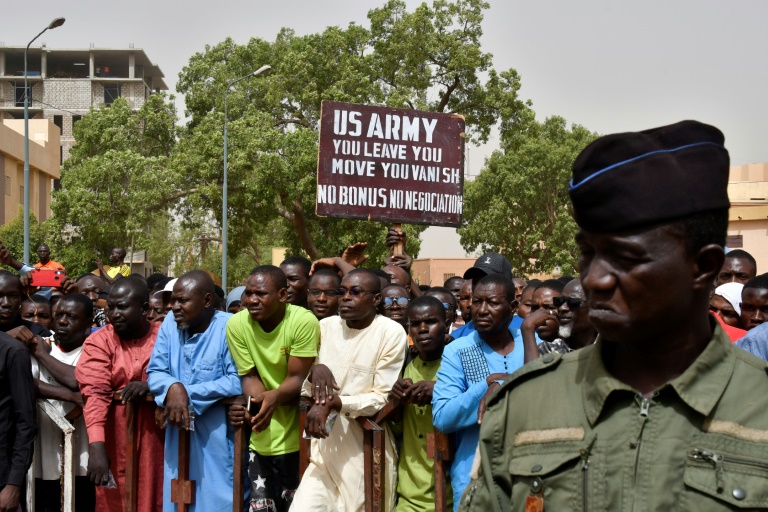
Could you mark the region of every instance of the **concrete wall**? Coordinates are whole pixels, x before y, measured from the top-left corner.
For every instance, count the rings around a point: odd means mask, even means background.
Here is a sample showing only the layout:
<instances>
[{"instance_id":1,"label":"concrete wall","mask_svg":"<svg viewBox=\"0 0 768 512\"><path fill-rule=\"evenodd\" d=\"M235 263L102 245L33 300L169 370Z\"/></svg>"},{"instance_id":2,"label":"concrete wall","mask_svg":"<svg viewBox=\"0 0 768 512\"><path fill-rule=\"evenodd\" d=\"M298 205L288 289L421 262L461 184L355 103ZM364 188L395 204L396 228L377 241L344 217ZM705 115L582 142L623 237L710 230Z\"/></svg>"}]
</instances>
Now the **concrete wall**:
<instances>
[{"instance_id":1,"label":"concrete wall","mask_svg":"<svg viewBox=\"0 0 768 512\"><path fill-rule=\"evenodd\" d=\"M431 286L443 286L445 280L452 275L458 276L462 276L466 270L474 265L476 258L428 258L424 259L417 259L413 261L411 272L413 277L420 285L425 284Z\"/></svg>"},{"instance_id":2,"label":"concrete wall","mask_svg":"<svg viewBox=\"0 0 768 512\"><path fill-rule=\"evenodd\" d=\"M31 82L33 103L31 104L30 119L41 118L53 122L55 116L62 116L62 127L60 135L61 151L61 162L69 157L69 152L75 141L73 134L73 114L82 116L88 113L92 106L98 108L104 104L104 85L113 83L120 86L121 96L127 100L132 109L139 109L145 102L149 92L145 83L141 81L125 82L121 81L107 82L85 78L48 78L43 81ZM15 107L14 80L0 80L0 107ZM0 120L14 118L9 111L0 112ZM15 110L14 114L19 114L22 110Z\"/></svg>"},{"instance_id":3,"label":"concrete wall","mask_svg":"<svg viewBox=\"0 0 768 512\"><path fill-rule=\"evenodd\" d=\"M30 209L41 223L50 216L50 204L52 180L60 178L59 155L60 140L58 128L46 120L30 120L29 126L30 140L29 148L30 164ZM23 120L4 120L0 125L0 190L2 197L0 203L0 223L8 223L16 217L23 202L24 133Z\"/></svg>"}]
</instances>

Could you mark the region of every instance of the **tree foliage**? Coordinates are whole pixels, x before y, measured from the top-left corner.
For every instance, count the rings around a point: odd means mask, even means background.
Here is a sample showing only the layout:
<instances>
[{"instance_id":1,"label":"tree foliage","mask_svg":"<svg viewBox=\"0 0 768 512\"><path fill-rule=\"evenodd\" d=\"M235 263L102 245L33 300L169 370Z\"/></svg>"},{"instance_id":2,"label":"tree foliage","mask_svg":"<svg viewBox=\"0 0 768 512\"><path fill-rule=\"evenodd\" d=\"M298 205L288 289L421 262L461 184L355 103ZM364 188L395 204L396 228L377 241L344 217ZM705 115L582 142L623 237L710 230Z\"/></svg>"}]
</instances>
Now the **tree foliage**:
<instances>
[{"instance_id":1,"label":"tree foliage","mask_svg":"<svg viewBox=\"0 0 768 512\"><path fill-rule=\"evenodd\" d=\"M90 271L94 268L93 259L98 256L104 258L113 245L144 248L157 243L153 238L153 228L167 221L168 208L178 180L169 170L169 164L176 137L176 111L163 95L152 95L137 113L133 111L125 99L118 99L110 106L94 108L75 125L74 134L77 140L62 168L61 189L53 193L52 207L55 238L54 245L70 273Z\"/></svg>"},{"instance_id":2,"label":"tree foliage","mask_svg":"<svg viewBox=\"0 0 768 512\"><path fill-rule=\"evenodd\" d=\"M18 213L10 223L0 226L0 241L8 250L12 256L19 260L22 260L24 240L23 235L24 231L23 208L19 206ZM30 245L30 253L35 254L37 247L42 243L48 243L46 227L46 223L39 223L34 213L31 210L29 215ZM15 269L5 265L0 265L1 268L15 272ZM58 255L52 254L53 259L59 260ZM35 257L34 261L38 261ZM34 262L27 262L31 264Z\"/></svg>"},{"instance_id":3,"label":"tree foliage","mask_svg":"<svg viewBox=\"0 0 768 512\"><path fill-rule=\"evenodd\" d=\"M464 226L459 229L462 244L468 251L480 246L483 251L493 250L504 254L511 263L516 275L550 272L558 265L566 275L576 272L577 254L574 238L576 228L567 191L571 173L571 165L580 151L595 138L595 134L576 124L569 129L561 117L551 117L541 123L529 118L526 128L508 134L502 140L506 147L494 152L475 181L465 186Z\"/></svg>"},{"instance_id":4,"label":"tree foliage","mask_svg":"<svg viewBox=\"0 0 768 512\"><path fill-rule=\"evenodd\" d=\"M533 271L557 263L568 269L569 243L560 243L567 228L562 169L566 169L575 147L592 135L582 128L566 129L562 119L536 123L530 104L519 99L520 77L514 69L494 70L491 55L481 50L482 20L488 4L481 0L437 0L408 11L404 0L390 0L369 12L367 26L328 27L322 32L300 36L285 27L270 41L254 38L241 46L229 38L192 56L180 74L176 90L185 95L187 123L179 127L174 109L162 96L152 96L139 112L132 113L123 100L84 116L75 129L77 142L62 170L62 189L55 194L53 206L59 252L67 264L85 268L97 252L102 254L113 244L128 245L131 238L178 271L203 264L215 271L221 266L220 252L203 246L219 237L222 202L225 99L227 107L229 252L236 282L251 264L269 261L271 246L286 246L290 255L304 254L312 258L339 254L346 246L358 241L369 241L370 266L381 265L386 254L384 223L318 217L315 213L318 130L322 100L331 100L463 114L470 143L487 143L493 130L500 129L503 150L493 155L477 182L465 185L465 225L461 230L463 245L503 248L519 271ZM419 253L419 234L425 226L404 225L412 255ZM229 84L266 64L271 65L273 73ZM175 229L168 223L169 215L181 221Z\"/></svg>"},{"instance_id":5,"label":"tree foliage","mask_svg":"<svg viewBox=\"0 0 768 512\"><path fill-rule=\"evenodd\" d=\"M298 36L290 29L282 29L273 43L255 38L241 46L228 39L193 56L180 75L178 91L185 94L190 122L178 146L179 174L186 176L191 193L184 205L187 210L205 208L220 216L221 202L216 194L223 180L222 135L224 99L228 84L267 63L274 69L270 76L246 79L231 89L228 95L229 162L228 167L230 230L230 252L240 251L263 225L277 220L284 225L289 236L283 241L292 254L302 252L311 257L340 254L344 247L356 241L369 241L370 265L380 265L387 251L384 241L386 227L383 223L321 218L315 215L318 126L322 99L460 113L466 116L469 134L475 141L486 141L494 125L512 123L526 105L516 98L520 80L514 70L498 73L491 68L491 56L480 49L481 24L486 3L478 0L441 1L422 5L409 13L403 1L390 0L383 7L369 11L370 29L353 23L345 28L329 27L321 33ZM418 254L418 235L425 226L403 226L411 241L409 250ZM490 77L484 84L483 73Z\"/></svg>"}]
</instances>

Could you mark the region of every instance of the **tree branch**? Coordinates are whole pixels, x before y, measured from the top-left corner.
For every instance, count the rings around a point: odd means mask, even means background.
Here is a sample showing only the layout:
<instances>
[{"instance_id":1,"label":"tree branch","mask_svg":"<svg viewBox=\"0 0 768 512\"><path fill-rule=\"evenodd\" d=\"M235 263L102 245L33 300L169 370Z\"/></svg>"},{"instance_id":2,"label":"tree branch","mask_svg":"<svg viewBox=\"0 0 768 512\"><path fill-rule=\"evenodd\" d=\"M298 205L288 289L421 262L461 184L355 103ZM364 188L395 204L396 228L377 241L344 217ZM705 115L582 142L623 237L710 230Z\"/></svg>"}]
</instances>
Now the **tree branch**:
<instances>
[{"instance_id":1,"label":"tree branch","mask_svg":"<svg viewBox=\"0 0 768 512\"><path fill-rule=\"evenodd\" d=\"M440 103L437 109L438 112L443 112L449 101L450 97L454 90L458 87L459 83L459 78L458 74L454 75L454 80L452 84L447 87L446 91L443 95Z\"/></svg>"},{"instance_id":2,"label":"tree branch","mask_svg":"<svg viewBox=\"0 0 768 512\"><path fill-rule=\"evenodd\" d=\"M318 252L313 240L307 228L303 210L301 204L297 199L293 203L293 225L303 249L305 250L311 260L316 260L318 257Z\"/></svg>"},{"instance_id":3,"label":"tree branch","mask_svg":"<svg viewBox=\"0 0 768 512\"><path fill-rule=\"evenodd\" d=\"M275 122L275 126L287 125L288 124L298 124L307 128L312 128L311 124L304 120L293 118L295 119L282 119Z\"/></svg>"}]
</instances>

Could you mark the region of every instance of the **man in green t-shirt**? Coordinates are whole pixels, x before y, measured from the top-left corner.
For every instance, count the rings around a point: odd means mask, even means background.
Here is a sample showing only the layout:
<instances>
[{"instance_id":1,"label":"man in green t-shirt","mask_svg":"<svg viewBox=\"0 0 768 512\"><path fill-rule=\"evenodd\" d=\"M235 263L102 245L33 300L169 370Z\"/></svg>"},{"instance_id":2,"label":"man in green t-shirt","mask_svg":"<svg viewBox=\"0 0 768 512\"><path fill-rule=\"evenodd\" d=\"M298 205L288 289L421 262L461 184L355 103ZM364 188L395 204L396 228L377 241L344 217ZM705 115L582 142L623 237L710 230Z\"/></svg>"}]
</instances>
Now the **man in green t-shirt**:
<instances>
[{"instance_id":1,"label":"man in green t-shirt","mask_svg":"<svg viewBox=\"0 0 768 512\"><path fill-rule=\"evenodd\" d=\"M409 333L418 354L405 368L403 375L392 388L392 394L401 400L403 407L402 422L393 424L393 429L401 440L401 450L398 467L397 502L396 512L415 512L435 508L435 484L433 470L434 460L427 458L427 435L435 431L432 422L432 393L442 358L447 330L445 309L441 301L431 296L422 296L413 300L408 307L407 314ZM449 498L447 506L451 507L451 490L449 486L446 493Z\"/></svg>"},{"instance_id":2,"label":"man in green t-shirt","mask_svg":"<svg viewBox=\"0 0 768 512\"><path fill-rule=\"evenodd\" d=\"M230 418L234 426L249 421L253 432L250 439L249 478L251 485L251 510L287 511L299 482L299 439L300 431L298 406L288 404L298 397L304 380L307 376L317 354L319 342L319 322L309 310L288 303L287 279L282 270L276 266L266 265L255 268L247 280L241 303L245 309L234 315L227 324L227 339L232 357L238 369L244 394L251 396L252 408L256 407L259 411L252 417L242 407L231 407Z\"/></svg>"}]
</instances>

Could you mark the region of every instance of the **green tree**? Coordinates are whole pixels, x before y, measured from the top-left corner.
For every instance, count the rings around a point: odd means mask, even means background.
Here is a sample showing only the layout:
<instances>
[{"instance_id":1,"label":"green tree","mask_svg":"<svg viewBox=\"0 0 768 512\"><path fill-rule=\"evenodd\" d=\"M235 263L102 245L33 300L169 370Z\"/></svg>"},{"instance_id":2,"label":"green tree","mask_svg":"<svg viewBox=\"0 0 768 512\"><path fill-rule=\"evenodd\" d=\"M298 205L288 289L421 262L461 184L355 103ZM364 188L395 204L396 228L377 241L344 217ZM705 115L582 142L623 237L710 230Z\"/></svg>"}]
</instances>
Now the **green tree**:
<instances>
[{"instance_id":1,"label":"green tree","mask_svg":"<svg viewBox=\"0 0 768 512\"><path fill-rule=\"evenodd\" d=\"M16 217L10 222L4 225L0 226L0 241L8 250L13 257L20 261L23 257L24 228L23 213L23 208L20 206ZM32 265L37 262L36 249L42 243L49 243L46 228L46 223L40 224L33 212L30 211L30 250L33 260L25 263ZM16 270L6 265L0 265L2 268L16 273ZM51 256L58 261L60 259L56 253Z\"/></svg>"},{"instance_id":2,"label":"green tree","mask_svg":"<svg viewBox=\"0 0 768 512\"><path fill-rule=\"evenodd\" d=\"M98 256L104 258L112 246L119 245L130 248L132 242L138 248L161 245L170 211L175 204L178 179L173 173L169 162L176 138L176 114L174 106L162 95L152 95L138 111L133 111L125 99L118 99L110 106L93 109L76 124L74 132L77 141L62 168L61 189L54 192L52 200L54 244L69 273L90 271L94 268L93 259Z\"/></svg>"},{"instance_id":3,"label":"green tree","mask_svg":"<svg viewBox=\"0 0 768 512\"><path fill-rule=\"evenodd\" d=\"M517 275L551 271L558 265L565 275L576 272L577 253L574 237L576 230L567 191L571 173L571 165L580 151L598 136L577 124L567 128L565 120L559 117L550 117L540 124L529 117L526 129L518 129L502 135L503 149L493 153L475 181L465 186L464 225L459 230L462 245L470 252L479 246L483 251L498 251L507 257Z\"/></svg>"},{"instance_id":4,"label":"green tree","mask_svg":"<svg viewBox=\"0 0 768 512\"><path fill-rule=\"evenodd\" d=\"M221 218L223 100L228 83L268 63L274 70L270 76L247 79L237 84L228 95L229 137L228 183L231 255L237 252L263 228L276 220L285 226L286 238L271 245L285 245L293 255L302 252L311 258L337 254L354 241L369 241L370 265L380 265L387 252L384 242L386 227L383 223L321 218L315 215L318 126L322 99L459 113L465 116L471 141L487 141L493 127L513 125L529 107L517 97L520 81L515 70L498 72L491 67L492 57L480 49L481 24L487 4L479 0L436 1L430 6L424 3L410 13L402 0L389 0L383 7L369 11L370 29L353 23L346 28L330 27L321 33L298 36L290 29L282 29L273 43L255 38L241 46L228 39L193 56L180 74L178 92L185 94L189 123L174 153L175 175L185 176L183 218L190 218L192 210L204 209ZM409 251L418 255L418 235L425 226L403 226L409 237Z\"/></svg>"}]
</instances>

